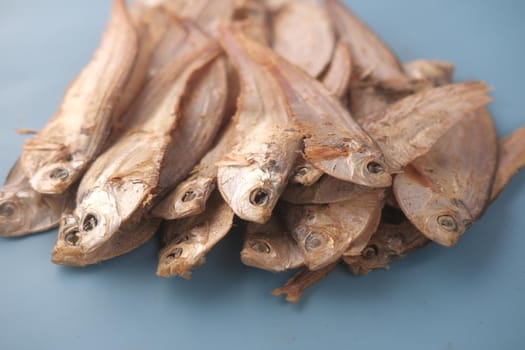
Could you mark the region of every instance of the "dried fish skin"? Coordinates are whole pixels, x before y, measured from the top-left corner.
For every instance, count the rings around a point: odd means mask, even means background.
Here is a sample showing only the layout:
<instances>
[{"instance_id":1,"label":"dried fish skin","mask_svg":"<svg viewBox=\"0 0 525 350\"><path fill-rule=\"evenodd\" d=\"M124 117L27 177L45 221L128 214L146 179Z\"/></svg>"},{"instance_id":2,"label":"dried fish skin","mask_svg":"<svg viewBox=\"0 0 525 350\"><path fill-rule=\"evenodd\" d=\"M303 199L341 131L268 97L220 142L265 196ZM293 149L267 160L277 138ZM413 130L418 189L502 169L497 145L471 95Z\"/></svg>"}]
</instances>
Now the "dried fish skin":
<instances>
[{"instance_id":1,"label":"dried fish skin","mask_svg":"<svg viewBox=\"0 0 525 350\"><path fill-rule=\"evenodd\" d=\"M504 138L499 143L499 161L498 165L492 190L491 199L495 200L511 179L518 171L525 166L525 127L520 128Z\"/></svg>"},{"instance_id":2,"label":"dried fish skin","mask_svg":"<svg viewBox=\"0 0 525 350\"><path fill-rule=\"evenodd\" d=\"M76 222L73 229L75 239L72 244L66 240L68 236L67 231L55 246L53 262L76 265L96 263L107 258L123 254L133 248L126 244L119 243L118 247L112 246L112 242L125 240L128 235L134 235L129 240L140 245L148 238L137 234L135 228L144 222L145 227L142 232L153 235L159 220L143 220L142 218L151 207L156 196L166 190L168 185L166 177L176 183L172 169L180 166L180 164L167 162L165 157L171 153L170 147L177 147L171 140L178 129L175 125L187 123L186 118L194 119L196 128L200 127L198 116L185 114L196 110L192 107L185 107L181 102L185 89L196 72L216 57L219 52L216 43L208 41L200 50L193 49L178 57L158 74L156 79L150 81L129 112L128 129L110 148L97 159L80 184L73 216ZM188 166L188 173L194 163L189 153L186 158L179 160ZM179 180L188 174L180 173Z\"/></svg>"},{"instance_id":3,"label":"dried fish skin","mask_svg":"<svg viewBox=\"0 0 525 350\"><path fill-rule=\"evenodd\" d=\"M263 224L269 220L281 194L285 189L296 158L301 145L301 136L293 130L283 130L276 128L272 129L275 124L260 123L254 131L249 134L245 142L240 144L224 159L219 163L218 172L218 189L237 215L244 220Z\"/></svg>"},{"instance_id":4,"label":"dried fish skin","mask_svg":"<svg viewBox=\"0 0 525 350\"><path fill-rule=\"evenodd\" d=\"M272 295L277 296L286 295L286 302L297 303L306 289L324 278L337 267L338 263L334 263L323 268L315 271L312 271L306 268L303 268L288 280L285 285L272 291Z\"/></svg>"},{"instance_id":5,"label":"dried fish skin","mask_svg":"<svg viewBox=\"0 0 525 350\"><path fill-rule=\"evenodd\" d=\"M43 195L33 190L29 182L22 169L19 161L17 161L11 170L3 186L0 191L0 236L5 237L18 237L39 232L43 232L58 226L63 206L65 202L68 198L67 194L56 196Z\"/></svg>"},{"instance_id":6,"label":"dried fish skin","mask_svg":"<svg viewBox=\"0 0 525 350\"><path fill-rule=\"evenodd\" d=\"M88 166L101 151L110 133L113 120L113 112L130 74L138 51L138 38L136 30L127 12L124 0L114 0L111 18L104 34L100 45L92 59L67 90L59 110L47 125L32 139L25 143L21 158L21 164L30 181L31 186L38 192L49 194L59 194L65 192L84 172Z\"/></svg>"},{"instance_id":7,"label":"dried fish skin","mask_svg":"<svg viewBox=\"0 0 525 350\"><path fill-rule=\"evenodd\" d=\"M404 98L388 107L384 111L360 120L362 126L376 141L382 149L390 169L395 172L399 172L407 165L417 158L427 153L437 141L455 125L467 117L469 113L477 111L492 100L487 94L489 90L483 82L465 82L467 83L452 84L425 90Z\"/></svg>"},{"instance_id":8,"label":"dried fish skin","mask_svg":"<svg viewBox=\"0 0 525 350\"><path fill-rule=\"evenodd\" d=\"M231 230L233 223L234 213L216 191L211 197L208 207L202 214L181 220L165 222L161 229L163 247L159 254L159 260L157 272L157 276L166 278L177 276L189 279L191 276L191 271L205 263L205 255Z\"/></svg>"},{"instance_id":9,"label":"dried fish skin","mask_svg":"<svg viewBox=\"0 0 525 350\"><path fill-rule=\"evenodd\" d=\"M276 273L281 272L300 267L305 263L301 252L295 241L286 230L281 221L278 217L273 216L266 224L248 223L246 229L244 240L243 248L241 252L241 260L245 265Z\"/></svg>"},{"instance_id":10,"label":"dried fish skin","mask_svg":"<svg viewBox=\"0 0 525 350\"><path fill-rule=\"evenodd\" d=\"M398 81L408 81L398 60L389 48L362 22L347 8L339 0L326 0L325 5L329 14L340 37L349 47L351 51L351 55L356 75L359 80L368 80L378 82L391 80Z\"/></svg>"},{"instance_id":11,"label":"dried fish skin","mask_svg":"<svg viewBox=\"0 0 525 350\"><path fill-rule=\"evenodd\" d=\"M364 275L376 269L388 269L390 261L395 258L400 258L413 251L424 246L430 242L403 214L400 210L390 207L385 207L383 211L382 220L378 229L371 238L367 245L359 255L347 255L342 258L352 273L356 275Z\"/></svg>"},{"instance_id":12,"label":"dried fish skin","mask_svg":"<svg viewBox=\"0 0 525 350\"><path fill-rule=\"evenodd\" d=\"M343 202L324 205L312 205L302 206L286 205L284 217L287 227L298 244L304 257L306 267L313 271L320 269L339 260L343 254L359 254L379 225L380 216L384 201L384 190L378 189L357 198Z\"/></svg>"},{"instance_id":13,"label":"dried fish skin","mask_svg":"<svg viewBox=\"0 0 525 350\"><path fill-rule=\"evenodd\" d=\"M371 188L342 181L326 175L317 182L309 186L303 186L295 184L289 184L287 188L281 197L281 200L289 203L298 205L311 204L327 204L347 201L353 198L358 198L365 193L375 192L378 190Z\"/></svg>"},{"instance_id":14,"label":"dried fish skin","mask_svg":"<svg viewBox=\"0 0 525 350\"><path fill-rule=\"evenodd\" d=\"M352 62L350 50L346 44L340 39L335 46L333 57L327 70L322 76L321 80L330 93L334 96L340 99L345 99L350 83L352 75Z\"/></svg>"},{"instance_id":15,"label":"dried fish skin","mask_svg":"<svg viewBox=\"0 0 525 350\"><path fill-rule=\"evenodd\" d=\"M439 140L427 154L413 162L406 168L404 173L396 176L393 189L398 203L405 214L420 231L431 240L448 247L455 245L466 229L481 216L490 199L491 190L496 170L498 146L496 132L491 117L486 109L482 109L469 115Z\"/></svg>"},{"instance_id":16,"label":"dried fish skin","mask_svg":"<svg viewBox=\"0 0 525 350\"><path fill-rule=\"evenodd\" d=\"M298 66L314 78L320 76L330 62L335 46L335 36L328 16L323 7L315 1L311 0L305 0L301 1L292 1L288 3L277 12L273 17L273 42L272 47L281 57ZM315 51L315 55L311 54Z\"/></svg>"},{"instance_id":17,"label":"dried fish skin","mask_svg":"<svg viewBox=\"0 0 525 350\"><path fill-rule=\"evenodd\" d=\"M403 70L408 77L415 80L429 80L435 86L442 86L451 83L455 68L451 62L438 60L426 60L422 59L420 60L416 60L403 64Z\"/></svg>"}]
</instances>

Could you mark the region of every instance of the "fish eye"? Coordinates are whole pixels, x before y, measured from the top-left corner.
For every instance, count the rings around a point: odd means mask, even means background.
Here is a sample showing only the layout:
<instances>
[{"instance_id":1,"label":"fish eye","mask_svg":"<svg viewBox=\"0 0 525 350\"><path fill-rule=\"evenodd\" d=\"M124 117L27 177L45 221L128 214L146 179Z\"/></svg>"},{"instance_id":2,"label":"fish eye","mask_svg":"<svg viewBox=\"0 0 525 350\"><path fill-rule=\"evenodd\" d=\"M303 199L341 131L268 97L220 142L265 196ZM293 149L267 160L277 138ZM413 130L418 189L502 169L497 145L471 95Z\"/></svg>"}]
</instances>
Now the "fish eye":
<instances>
[{"instance_id":1,"label":"fish eye","mask_svg":"<svg viewBox=\"0 0 525 350\"><path fill-rule=\"evenodd\" d=\"M383 174L385 171L383 166L377 162L373 161L372 161L367 164L367 170L370 174L377 175Z\"/></svg>"},{"instance_id":2,"label":"fish eye","mask_svg":"<svg viewBox=\"0 0 525 350\"><path fill-rule=\"evenodd\" d=\"M98 224L98 220L96 216L93 214L87 214L83 221L83 226L82 224L83 231L84 231L88 232L93 230Z\"/></svg>"},{"instance_id":3,"label":"fish eye","mask_svg":"<svg viewBox=\"0 0 525 350\"><path fill-rule=\"evenodd\" d=\"M437 218L437 223L443 228L448 231L452 232L457 231L458 227L456 220L451 216L449 215L442 215Z\"/></svg>"},{"instance_id":4,"label":"fish eye","mask_svg":"<svg viewBox=\"0 0 525 350\"><path fill-rule=\"evenodd\" d=\"M183 203L189 202L195 199L196 197L196 193L194 191L190 190L186 192L185 193L181 199Z\"/></svg>"},{"instance_id":5,"label":"fish eye","mask_svg":"<svg viewBox=\"0 0 525 350\"><path fill-rule=\"evenodd\" d=\"M257 240L259 241L252 242L250 246L251 249L258 253L267 254L269 254L271 250L271 248L268 243L261 241Z\"/></svg>"},{"instance_id":6,"label":"fish eye","mask_svg":"<svg viewBox=\"0 0 525 350\"><path fill-rule=\"evenodd\" d=\"M305 247L307 251L309 251L317 249L323 244L323 237L320 233L314 232L312 232L312 233L308 235L305 241Z\"/></svg>"},{"instance_id":7,"label":"fish eye","mask_svg":"<svg viewBox=\"0 0 525 350\"><path fill-rule=\"evenodd\" d=\"M14 215L16 209L14 205L10 202L5 202L0 205L0 216L7 217Z\"/></svg>"},{"instance_id":8,"label":"fish eye","mask_svg":"<svg viewBox=\"0 0 525 350\"><path fill-rule=\"evenodd\" d=\"M377 256L378 252L378 248L376 245L372 244L370 245L368 245L363 251L361 255L366 259L371 259Z\"/></svg>"},{"instance_id":9,"label":"fish eye","mask_svg":"<svg viewBox=\"0 0 525 350\"><path fill-rule=\"evenodd\" d=\"M79 240L80 240L79 231L80 230L74 229L66 234L64 238L65 242L70 245L72 246L76 246Z\"/></svg>"},{"instance_id":10,"label":"fish eye","mask_svg":"<svg viewBox=\"0 0 525 350\"><path fill-rule=\"evenodd\" d=\"M182 254L183 253L183 249L179 247L176 247L168 256L167 254L167 258L171 260L171 259L175 259L179 258Z\"/></svg>"},{"instance_id":11,"label":"fish eye","mask_svg":"<svg viewBox=\"0 0 525 350\"><path fill-rule=\"evenodd\" d=\"M49 173L49 177L54 180L60 180L64 181L65 180L69 177L69 173L67 169L61 167L57 167L59 168L56 168Z\"/></svg>"},{"instance_id":12,"label":"fish eye","mask_svg":"<svg viewBox=\"0 0 525 350\"><path fill-rule=\"evenodd\" d=\"M303 177L307 175L310 169L307 167L303 166L296 169L295 176L299 177Z\"/></svg>"},{"instance_id":13,"label":"fish eye","mask_svg":"<svg viewBox=\"0 0 525 350\"><path fill-rule=\"evenodd\" d=\"M268 191L264 189L260 188L253 190L250 195L250 202L252 205L259 206L263 206L267 204L270 196Z\"/></svg>"}]
</instances>

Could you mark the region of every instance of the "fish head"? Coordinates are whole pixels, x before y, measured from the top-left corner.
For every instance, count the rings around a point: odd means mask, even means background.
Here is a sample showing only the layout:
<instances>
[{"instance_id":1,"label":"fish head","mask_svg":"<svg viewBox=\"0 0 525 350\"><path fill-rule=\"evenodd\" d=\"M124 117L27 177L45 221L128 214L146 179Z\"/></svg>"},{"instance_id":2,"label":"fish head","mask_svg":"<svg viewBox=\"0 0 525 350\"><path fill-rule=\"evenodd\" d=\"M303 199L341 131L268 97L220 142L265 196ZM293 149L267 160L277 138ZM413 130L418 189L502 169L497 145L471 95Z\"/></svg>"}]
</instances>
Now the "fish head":
<instances>
[{"instance_id":1,"label":"fish head","mask_svg":"<svg viewBox=\"0 0 525 350\"><path fill-rule=\"evenodd\" d=\"M56 263L65 263L75 265L94 252L110 239L120 228L122 216L118 206L118 202L113 193L102 188L94 188L83 197L75 210L70 213L65 213L62 217L58 237L52 255L52 261Z\"/></svg>"},{"instance_id":2,"label":"fish head","mask_svg":"<svg viewBox=\"0 0 525 350\"><path fill-rule=\"evenodd\" d=\"M52 197L46 198L33 190L28 185L21 189L12 190L4 188L0 193L0 236L10 236L10 237L23 235L29 233L42 231L50 228L57 223L60 213L60 205L61 199Z\"/></svg>"},{"instance_id":3,"label":"fish head","mask_svg":"<svg viewBox=\"0 0 525 350\"><path fill-rule=\"evenodd\" d=\"M339 258L343 252L341 250L341 254L333 254L339 248L336 239L338 233L339 233L335 225L328 224L324 225L312 225L304 224L296 227L294 230L293 234L304 256L305 264L309 269L314 270L321 268L332 262L335 255Z\"/></svg>"},{"instance_id":4,"label":"fish head","mask_svg":"<svg viewBox=\"0 0 525 350\"><path fill-rule=\"evenodd\" d=\"M205 260L204 256L206 252L206 248L205 244L208 240L210 228L209 224L205 223L201 223L192 227L189 231L178 232L172 241L165 247L161 251L159 255L159 263L157 269L157 275L163 277L180 276L184 278L190 278L191 274L191 270L204 264Z\"/></svg>"},{"instance_id":5,"label":"fish head","mask_svg":"<svg viewBox=\"0 0 525 350\"><path fill-rule=\"evenodd\" d=\"M291 178L290 177L290 182L293 183L301 184L305 186L310 186L317 182L324 174L324 172L316 168L312 164L304 163L299 165L295 168Z\"/></svg>"},{"instance_id":6,"label":"fish head","mask_svg":"<svg viewBox=\"0 0 525 350\"><path fill-rule=\"evenodd\" d=\"M416 219L420 222L423 228L421 232L431 240L439 244L447 247L451 247L455 245L461 237L467 228L471 225L473 221L467 208L460 202L440 196L429 202L422 212L429 215L422 215Z\"/></svg>"},{"instance_id":7,"label":"fish head","mask_svg":"<svg viewBox=\"0 0 525 350\"><path fill-rule=\"evenodd\" d=\"M256 165L251 165L247 166L233 166L219 167L218 174L219 188L221 193L232 209L241 219L262 224L267 222L271 217L274 208L278 201L282 185L286 181L283 181L281 175L276 172L269 171Z\"/></svg>"},{"instance_id":8,"label":"fish head","mask_svg":"<svg viewBox=\"0 0 525 350\"><path fill-rule=\"evenodd\" d=\"M287 270L289 267L289 254L285 244L279 244L279 240L272 239L272 235L264 232L257 232L253 235L247 236L244 242L244 246L241 252L241 260L246 265L274 272L281 272ZM281 234L285 235L288 233L284 232Z\"/></svg>"},{"instance_id":9,"label":"fish head","mask_svg":"<svg viewBox=\"0 0 525 350\"><path fill-rule=\"evenodd\" d=\"M352 176L352 182L369 187L375 187L380 188L392 186L392 177L384 157L380 152L364 148L360 148L355 152L349 153L347 160L349 164L353 165L354 169Z\"/></svg>"},{"instance_id":10,"label":"fish head","mask_svg":"<svg viewBox=\"0 0 525 350\"><path fill-rule=\"evenodd\" d=\"M60 194L66 191L71 185L77 181L81 173L81 169L84 169L86 162L81 160L71 160L69 161L61 161L45 165L37 170L30 180L31 187L40 193L47 194Z\"/></svg>"}]
</instances>

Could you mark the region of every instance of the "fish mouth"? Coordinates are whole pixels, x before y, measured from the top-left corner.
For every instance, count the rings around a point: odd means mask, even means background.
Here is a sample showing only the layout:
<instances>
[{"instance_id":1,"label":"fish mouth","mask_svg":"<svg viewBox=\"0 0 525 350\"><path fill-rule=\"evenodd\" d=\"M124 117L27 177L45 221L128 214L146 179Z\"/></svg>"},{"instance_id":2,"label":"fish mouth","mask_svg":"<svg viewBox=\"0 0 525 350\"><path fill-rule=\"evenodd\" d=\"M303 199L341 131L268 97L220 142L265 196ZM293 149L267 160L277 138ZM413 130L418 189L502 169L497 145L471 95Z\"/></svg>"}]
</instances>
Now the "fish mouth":
<instances>
[{"instance_id":1,"label":"fish mouth","mask_svg":"<svg viewBox=\"0 0 525 350\"><path fill-rule=\"evenodd\" d=\"M60 163L47 165L38 170L30 179L30 184L33 189L38 192L44 194L58 195L63 193L78 179L78 167L74 167L69 163Z\"/></svg>"}]
</instances>

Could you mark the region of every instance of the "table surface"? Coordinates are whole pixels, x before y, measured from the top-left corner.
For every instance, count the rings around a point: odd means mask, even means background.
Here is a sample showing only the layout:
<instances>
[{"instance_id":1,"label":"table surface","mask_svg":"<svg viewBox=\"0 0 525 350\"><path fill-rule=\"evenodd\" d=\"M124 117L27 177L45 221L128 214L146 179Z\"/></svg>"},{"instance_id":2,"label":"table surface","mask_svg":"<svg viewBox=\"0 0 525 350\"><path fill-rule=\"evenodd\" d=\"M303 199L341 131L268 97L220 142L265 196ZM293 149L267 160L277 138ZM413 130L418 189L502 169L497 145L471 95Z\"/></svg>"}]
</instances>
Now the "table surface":
<instances>
[{"instance_id":1,"label":"table surface","mask_svg":"<svg viewBox=\"0 0 525 350\"><path fill-rule=\"evenodd\" d=\"M0 349L91 349L98 348L127 349L200 347L262 349L313 349L321 347L355 349L525 349L525 261L523 254L525 243L525 173L520 173L497 201L453 249L431 246L393 264L390 271L378 271L364 277L353 277L342 267L322 282L310 289L299 304L292 305L270 295L270 291L284 282L288 275L277 275L245 267L239 261L240 239L235 231L209 254L207 264L194 272L193 280L165 280L155 277L157 242L151 242L126 256L84 269L61 267L50 264L50 253L57 231L20 239L0 239ZM475 0L375 1L353 0L353 9L383 37L404 61L423 57L452 60L457 66L457 80L482 79L494 88L495 102L491 106L499 134L507 134L525 122L523 107L525 2L517 0ZM0 110L2 126L0 130L0 176L5 176L18 155L24 139L13 131L18 128L40 129L55 111L69 82L87 61L96 45L108 14L109 1L27 0L23 1L3 0L0 4Z\"/></svg>"}]
</instances>

